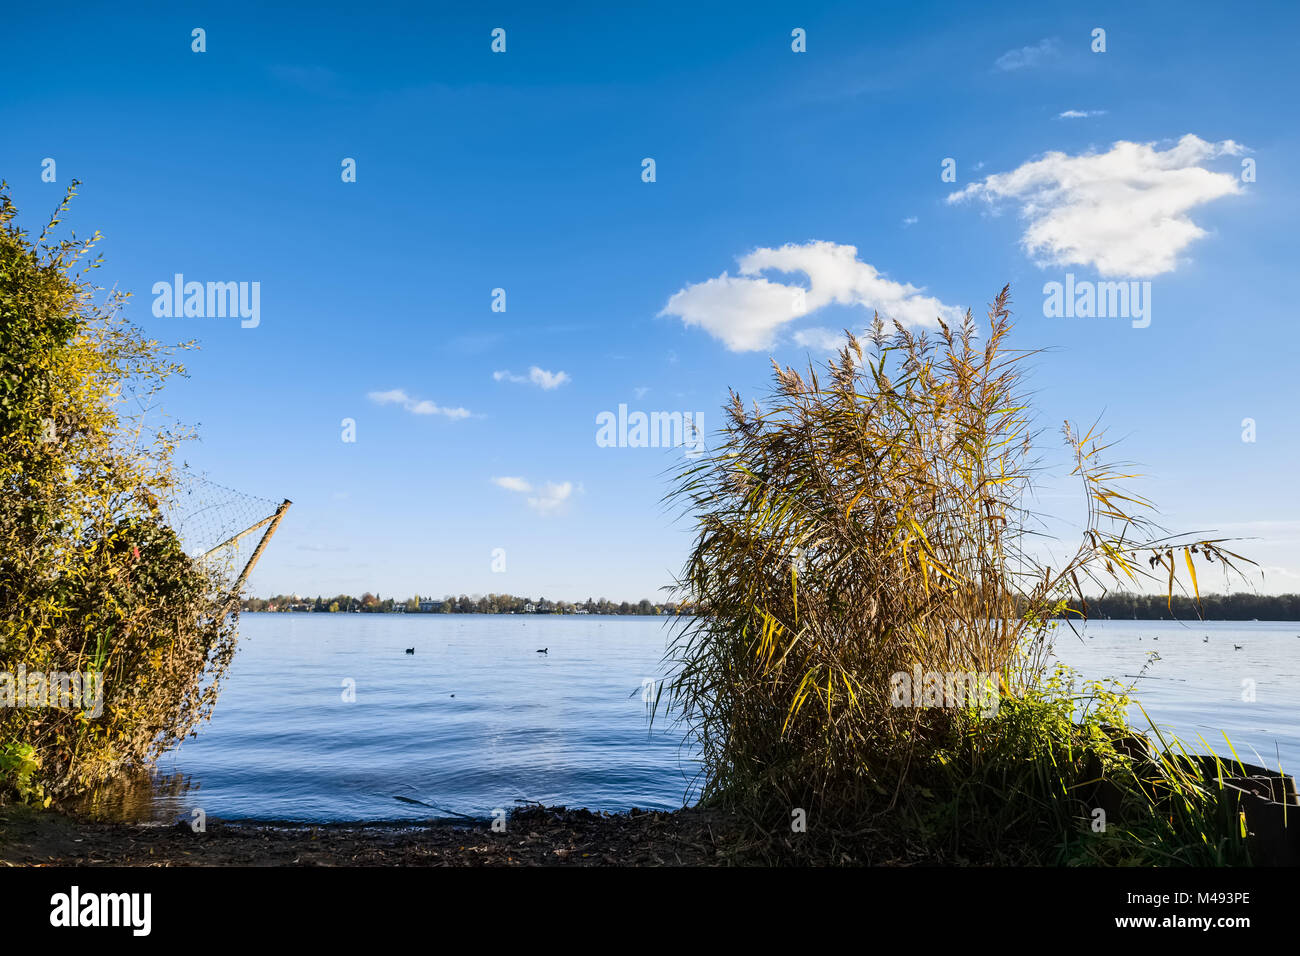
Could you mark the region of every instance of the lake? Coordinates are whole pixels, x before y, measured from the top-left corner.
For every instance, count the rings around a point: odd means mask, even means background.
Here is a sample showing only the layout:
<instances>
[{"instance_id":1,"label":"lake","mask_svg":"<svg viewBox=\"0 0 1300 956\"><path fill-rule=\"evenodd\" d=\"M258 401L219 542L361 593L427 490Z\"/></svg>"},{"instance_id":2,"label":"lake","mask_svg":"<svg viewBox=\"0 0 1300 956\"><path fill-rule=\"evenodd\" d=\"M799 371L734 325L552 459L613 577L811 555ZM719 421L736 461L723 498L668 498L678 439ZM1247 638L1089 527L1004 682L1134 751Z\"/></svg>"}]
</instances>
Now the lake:
<instances>
[{"instance_id":1,"label":"lake","mask_svg":"<svg viewBox=\"0 0 1300 956\"><path fill-rule=\"evenodd\" d=\"M693 800L697 764L676 727L661 720L650 726L643 682L661 678L668 619L618 616L298 614L243 614L240 645L211 722L160 762L154 788L117 787L96 797L95 810L120 819L170 821L197 808L216 818L330 821L423 820L460 814L481 819L529 800L602 810L673 809ZM1194 742L1199 734L1226 756L1225 731L1242 759L1294 771L1300 764L1300 623L1204 623L1091 621L1081 642L1063 628L1057 641L1057 658L1091 677L1134 678L1152 653L1160 655L1137 681L1141 701L1157 724ZM1243 701L1243 681L1254 681L1254 702Z\"/></svg>"}]
</instances>

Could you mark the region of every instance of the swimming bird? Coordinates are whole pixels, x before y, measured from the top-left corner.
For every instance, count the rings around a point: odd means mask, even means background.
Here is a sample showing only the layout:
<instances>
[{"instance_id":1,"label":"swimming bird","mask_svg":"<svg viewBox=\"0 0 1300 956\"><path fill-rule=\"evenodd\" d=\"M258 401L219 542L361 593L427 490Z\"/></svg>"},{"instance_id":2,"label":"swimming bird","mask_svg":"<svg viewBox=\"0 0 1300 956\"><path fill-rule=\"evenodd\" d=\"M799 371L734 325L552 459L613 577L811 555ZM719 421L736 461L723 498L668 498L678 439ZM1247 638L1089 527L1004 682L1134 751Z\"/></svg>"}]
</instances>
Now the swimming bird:
<instances>
[{"instance_id":1,"label":"swimming bird","mask_svg":"<svg viewBox=\"0 0 1300 956\"><path fill-rule=\"evenodd\" d=\"M415 649L416 648L412 647L405 650L405 653L413 655L415 653Z\"/></svg>"},{"instance_id":2,"label":"swimming bird","mask_svg":"<svg viewBox=\"0 0 1300 956\"><path fill-rule=\"evenodd\" d=\"M537 653L547 654L548 652L548 648L542 648L544 649L539 649L538 648Z\"/></svg>"},{"instance_id":3,"label":"swimming bird","mask_svg":"<svg viewBox=\"0 0 1300 956\"><path fill-rule=\"evenodd\" d=\"M1235 645L1234 643L1234 649L1236 650L1240 650L1242 649L1242 645Z\"/></svg>"},{"instance_id":4,"label":"swimming bird","mask_svg":"<svg viewBox=\"0 0 1300 956\"><path fill-rule=\"evenodd\" d=\"M1208 635L1203 638L1203 642L1207 642L1207 644L1209 640L1209 636Z\"/></svg>"}]
</instances>

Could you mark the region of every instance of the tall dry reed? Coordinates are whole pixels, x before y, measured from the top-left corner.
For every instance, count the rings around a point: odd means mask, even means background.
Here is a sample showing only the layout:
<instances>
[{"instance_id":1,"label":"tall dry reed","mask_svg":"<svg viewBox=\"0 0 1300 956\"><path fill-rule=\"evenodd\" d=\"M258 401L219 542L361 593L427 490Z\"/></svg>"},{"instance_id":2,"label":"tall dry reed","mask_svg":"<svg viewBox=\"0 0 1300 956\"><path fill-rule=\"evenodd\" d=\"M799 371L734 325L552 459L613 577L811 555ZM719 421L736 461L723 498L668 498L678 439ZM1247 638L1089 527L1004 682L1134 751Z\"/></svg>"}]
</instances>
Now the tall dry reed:
<instances>
[{"instance_id":1,"label":"tall dry reed","mask_svg":"<svg viewBox=\"0 0 1300 956\"><path fill-rule=\"evenodd\" d=\"M669 653L675 676L656 708L680 715L704 753L705 797L742 806L856 806L894 793L918 761L930 760L973 716L970 706L898 706L896 673L991 675L1003 696L1034 685L1042 675L1053 617L1086 586L1167 576L1170 593L1184 568L1196 589L1194 560L1234 564L1219 540L1172 540L1149 517L1149 503L1121 487L1129 476L1100 460L1107 447L1097 430L1063 429L1086 505L1082 540L1072 557L1048 567L1035 546L1043 524L1030 508L1032 484L1040 470L1033 413L1025 393L1022 368L1031 353L1011 349L1008 288L993 301L982 336L969 312L957 331L942 323L934 336L876 320L867 347L851 334L836 359L803 375L774 363L775 386L765 403L748 408L734 391L723 433L711 452L683 472L673 495L696 523L696 541L678 585L702 613L682 623Z\"/></svg>"}]
</instances>

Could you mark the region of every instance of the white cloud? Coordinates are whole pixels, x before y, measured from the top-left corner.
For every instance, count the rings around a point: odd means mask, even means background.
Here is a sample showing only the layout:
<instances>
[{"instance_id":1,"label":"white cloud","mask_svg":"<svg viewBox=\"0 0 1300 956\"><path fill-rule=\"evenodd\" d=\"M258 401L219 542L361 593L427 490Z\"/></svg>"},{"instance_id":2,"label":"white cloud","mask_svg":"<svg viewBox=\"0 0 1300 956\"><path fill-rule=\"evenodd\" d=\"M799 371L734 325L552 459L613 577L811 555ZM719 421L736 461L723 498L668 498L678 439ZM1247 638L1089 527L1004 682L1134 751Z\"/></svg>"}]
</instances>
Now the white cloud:
<instances>
[{"instance_id":1,"label":"white cloud","mask_svg":"<svg viewBox=\"0 0 1300 956\"><path fill-rule=\"evenodd\" d=\"M569 381L570 377L564 371L553 373L535 366L531 366L529 373L529 378L531 382L540 386L545 390L553 389Z\"/></svg>"},{"instance_id":2,"label":"white cloud","mask_svg":"<svg viewBox=\"0 0 1300 956\"><path fill-rule=\"evenodd\" d=\"M903 219L902 223L904 227L909 227L915 224L919 221L917 217L914 216L910 216Z\"/></svg>"},{"instance_id":3,"label":"white cloud","mask_svg":"<svg viewBox=\"0 0 1300 956\"><path fill-rule=\"evenodd\" d=\"M650 390L650 388L645 386L640 386L633 389L634 394L637 399L643 398Z\"/></svg>"},{"instance_id":4,"label":"white cloud","mask_svg":"<svg viewBox=\"0 0 1300 956\"><path fill-rule=\"evenodd\" d=\"M1086 118L1096 116L1106 115L1107 110L1079 110L1071 109L1059 113L1057 119Z\"/></svg>"},{"instance_id":5,"label":"white cloud","mask_svg":"<svg viewBox=\"0 0 1300 956\"><path fill-rule=\"evenodd\" d=\"M388 391L368 393L369 399L379 404L399 404L408 412L419 415L442 415L454 420L470 417L471 412L464 408L441 407L429 400L417 400L411 397L403 389L394 389Z\"/></svg>"},{"instance_id":6,"label":"white cloud","mask_svg":"<svg viewBox=\"0 0 1300 956\"><path fill-rule=\"evenodd\" d=\"M1191 209L1218 198L1242 192L1236 175L1203 169L1203 164L1220 156L1240 154L1245 149L1231 140L1211 144L1190 133L1162 152L1153 143L1116 142L1108 152L1073 155L1052 151L1007 173L995 174L947 196L950 203L978 197L991 204L1004 198L1017 201L1028 224L1021 240L1022 247L1042 265L1092 264L1102 276L1146 277L1174 270L1180 252L1206 233L1187 216Z\"/></svg>"},{"instance_id":7,"label":"white cloud","mask_svg":"<svg viewBox=\"0 0 1300 956\"><path fill-rule=\"evenodd\" d=\"M502 488L512 491L523 493L527 493L532 490L531 485L525 478L505 476L503 477L493 477L492 482Z\"/></svg>"},{"instance_id":8,"label":"white cloud","mask_svg":"<svg viewBox=\"0 0 1300 956\"><path fill-rule=\"evenodd\" d=\"M548 513L561 507L570 497L573 490L572 482L555 483L547 482L538 492L536 496L528 498L528 505L543 514Z\"/></svg>"},{"instance_id":9,"label":"white cloud","mask_svg":"<svg viewBox=\"0 0 1300 956\"><path fill-rule=\"evenodd\" d=\"M796 331L792 337L798 346L827 351L835 351L842 347L847 341L842 331L821 327L813 327Z\"/></svg>"},{"instance_id":10,"label":"white cloud","mask_svg":"<svg viewBox=\"0 0 1300 956\"><path fill-rule=\"evenodd\" d=\"M507 370L501 370L493 373L494 381L507 381L520 384L535 384L546 390L554 389L567 382L571 381L571 377L563 371L553 373L532 365L527 376L513 374Z\"/></svg>"},{"instance_id":11,"label":"white cloud","mask_svg":"<svg viewBox=\"0 0 1300 956\"><path fill-rule=\"evenodd\" d=\"M724 272L720 277L688 285L672 295L660 315L678 315L687 326L700 326L735 352L770 348L781 326L830 305L860 306L912 326L936 326L936 317L958 321L962 310L925 295L916 287L884 278L873 266L858 259L857 247L824 241L757 249L738 259L740 276L733 277ZM803 273L809 278L808 288L775 282L759 275L768 270L785 273Z\"/></svg>"},{"instance_id":12,"label":"white cloud","mask_svg":"<svg viewBox=\"0 0 1300 956\"><path fill-rule=\"evenodd\" d=\"M567 481L562 483L548 482L537 488L524 478L518 477L493 477L491 482L506 490L527 495L527 504L540 514L548 514L559 510L569 501L575 488L572 482Z\"/></svg>"},{"instance_id":13,"label":"white cloud","mask_svg":"<svg viewBox=\"0 0 1300 956\"><path fill-rule=\"evenodd\" d=\"M1272 582L1279 578L1288 579L1294 581L1300 581L1300 573L1285 567L1279 566L1264 566L1260 570L1266 581ZM1293 588L1288 588L1289 592Z\"/></svg>"},{"instance_id":14,"label":"white cloud","mask_svg":"<svg viewBox=\"0 0 1300 956\"><path fill-rule=\"evenodd\" d=\"M1059 41L1055 38L1045 38L1035 45L1007 51L996 60L994 65L997 70L1004 71L1013 71L1025 68L1031 68L1056 57L1059 53Z\"/></svg>"}]
</instances>

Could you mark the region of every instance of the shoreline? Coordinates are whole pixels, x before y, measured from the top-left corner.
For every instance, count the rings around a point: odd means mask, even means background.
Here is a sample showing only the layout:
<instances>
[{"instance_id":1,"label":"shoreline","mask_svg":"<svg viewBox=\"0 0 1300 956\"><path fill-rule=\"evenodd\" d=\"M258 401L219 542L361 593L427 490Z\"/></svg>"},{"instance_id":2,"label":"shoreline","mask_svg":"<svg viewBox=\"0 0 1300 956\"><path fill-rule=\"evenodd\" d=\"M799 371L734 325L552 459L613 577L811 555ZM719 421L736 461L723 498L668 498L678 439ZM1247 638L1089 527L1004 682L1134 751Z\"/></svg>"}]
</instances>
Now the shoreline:
<instances>
[{"instance_id":1,"label":"shoreline","mask_svg":"<svg viewBox=\"0 0 1300 956\"><path fill-rule=\"evenodd\" d=\"M597 813L583 809L531 806L510 814L504 832L493 832L491 821L362 821L315 823L296 821L208 819L205 832L195 833L188 824L99 822L59 811L0 805L0 865L7 866L568 866L721 866L760 862L741 858L738 823L723 813L697 809Z\"/></svg>"}]
</instances>

